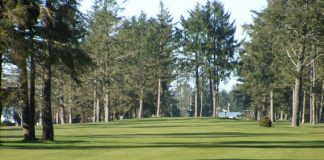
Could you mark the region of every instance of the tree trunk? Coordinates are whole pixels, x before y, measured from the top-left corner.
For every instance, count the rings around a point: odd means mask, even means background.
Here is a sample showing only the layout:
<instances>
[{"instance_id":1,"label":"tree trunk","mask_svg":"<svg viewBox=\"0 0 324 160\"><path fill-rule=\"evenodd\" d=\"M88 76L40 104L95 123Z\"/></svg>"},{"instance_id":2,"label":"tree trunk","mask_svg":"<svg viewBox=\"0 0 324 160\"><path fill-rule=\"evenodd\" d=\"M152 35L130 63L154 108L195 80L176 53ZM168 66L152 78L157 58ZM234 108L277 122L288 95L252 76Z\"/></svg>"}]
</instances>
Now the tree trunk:
<instances>
[{"instance_id":1,"label":"tree trunk","mask_svg":"<svg viewBox=\"0 0 324 160\"><path fill-rule=\"evenodd\" d=\"M216 80L215 84L215 88L214 93L215 91L214 96L214 100L215 102L214 101L215 107L215 116L218 117L218 113L219 103L219 82L220 84L219 80Z\"/></svg>"},{"instance_id":2,"label":"tree trunk","mask_svg":"<svg viewBox=\"0 0 324 160\"><path fill-rule=\"evenodd\" d=\"M292 122L291 126L294 127L299 126L299 110L300 98L299 94L300 96L300 88L302 87L301 84L301 78L297 78L299 77L295 78L294 96L293 101L293 106L292 110L293 108L292 115Z\"/></svg>"},{"instance_id":3,"label":"tree trunk","mask_svg":"<svg viewBox=\"0 0 324 160\"><path fill-rule=\"evenodd\" d=\"M273 123L275 119L274 118L274 113L273 98L273 90L271 90L270 93L270 118Z\"/></svg>"},{"instance_id":4,"label":"tree trunk","mask_svg":"<svg viewBox=\"0 0 324 160\"><path fill-rule=\"evenodd\" d=\"M195 109L194 113L194 117L197 117L198 113L197 112L198 106L197 108L198 104L198 99L197 92L198 92L196 88L195 93L195 102L194 111Z\"/></svg>"},{"instance_id":5,"label":"tree trunk","mask_svg":"<svg viewBox=\"0 0 324 160\"><path fill-rule=\"evenodd\" d=\"M212 98L213 112L213 117L218 117L217 113L216 102L216 92L213 86L212 91Z\"/></svg>"},{"instance_id":6,"label":"tree trunk","mask_svg":"<svg viewBox=\"0 0 324 160\"><path fill-rule=\"evenodd\" d=\"M211 64L210 60L208 60L208 64L209 70L208 72L209 76L209 83L210 99L210 103L212 111L211 110L212 116L212 117L216 117L215 102L213 83L212 76L212 71Z\"/></svg>"},{"instance_id":7,"label":"tree trunk","mask_svg":"<svg viewBox=\"0 0 324 160\"><path fill-rule=\"evenodd\" d=\"M267 106L267 100L266 93L264 93L263 96L263 103L261 113L261 117L262 117L266 115L267 115L267 108L266 110Z\"/></svg>"},{"instance_id":8,"label":"tree trunk","mask_svg":"<svg viewBox=\"0 0 324 160\"><path fill-rule=\"evenodd\" d=\"M42 100L43 123L42 136L42 141L53 141L54 139L54 134L52 118L51 103L51 80L52 76L51 65L48 61L46 61L44 67L43 65L43 70L42 77L43 81Z\"/></svg>"},{"instance_id":9,"label":"tree trunk","mask_svg":"<svg viewBox=\"0 0 324 160\"><path fill-rule=\"evenodd\" d=\"M68 97L68 101L69 107L68 106L69 110L69 124L72 124L72 112L73 104L71 96L72 91L71 93L71 84L69 87ZM82 113L81 115L83 116Z\"/></svg>"},{"instance_id":10,"label":"tree trunk","mask_svg":"<svg viewBox=\"0 0 324 160\"><path fill-rule=\"evenodd\" d=\"M60 117L59 115L60 119L60 123L62 124L65 124L66 115L65 110L64 92L64 82L62 78L62 75L60 75L58 89L59 87L59 101L60 107L58 113L59 111Z\"/></svg>"},{"instance_id":11,"label":"tree trunk","mask_svg":"<svg viewBox=\"0 0 324 160\"><path fill-rule=\"evenodd\" d=\"M85 113L84 109L81 109L81 123L84 123L85 121ZM72 123L72 118L71 121Z\"/></svg>"},{"instance_id":12,"label":"tree trunk","mask_svg":"<svg viewBox=\"0 0 324 160\"><path fill-rule=\"evenodd\" d=\"M23 141L28 141L32 140L30 128L30 114L28 96L28 82L27 77L28 79L27 70L27 64L25 60L22 60L21 64L19 64L19 78L20 86L19 97L19 101L22 111L22 124L24 135Z\"/></svg>"},{"instance_id":13,"label":"tree trunk","mask_svg":"<svg viewBox=\"0 0 324 160\"><path fill-rule=\"evenodd\" d=\"M138 114L138 118L142 118L143 112L143 103L144 93L144 89L141 89L139 99L139 107Z\"/></svg>"},{"instance_id":14,"label":"tree trunk","mask_svg":"<svg viewBox=\"0 0 324 160\"><path fill-rule=\"evenodd\" d=\"M196 63L195 66L195 84L196 82L195 86L196 84L195 88L196 86L195 95L195 110L194 114L196 118L198 115L198 97L200 92L199 85L199 70L198 57L198 53L196 53L195 56Z\"/></svg>"},{"instance_id":15,"label":"tree trunk","mask_svg":"<svg viewBox=\"0 0 324 160\"><path fill-rule=\"evenodd\" d=\"M216 113L215 102L215 96L214 98L215 91L214 91L212 78L210 76L209 80L209 84L210 96L211 94L210 99L210 103L212 107L211 106L212 112L212 117L216 117Z\"/></svg>"},{"instance_id":16,"label":"tree trunk","mask_svg":"<svg viewBox=\"0 0 324 160\"><path fill-rule=\"evenodd\" d=\"M302 124L306 123L305 122L305 118L306 104L306 94L304 90L303 95L303 101L302 114Z\"/></svg>"},{"instance_id":17,"label":"tree trunk","mask_svg":"<svg viewBox=\"0 0 324 160\"><path fill-rule=\"evenodd\" d=\"M256 106L253 110L253 112L251 109L251 116L254 120L258 120L257 116L258 118L258 110Z\"/></svg>"},{"instance_id":18,"label":"tree trunk","mask_svg":"<svg viewBox=\"0 0 324 160\"><path fill-rule=\"evenodd\" d=\"M313 107L312 98L313 100L312 91L312 86L310 87L309 102L309 123L312 124L313 124L313 120L312 122L313 118L313 113L312 115L313 111Z\"/></svg>"},{"instance_id":19,"label":"tree trunk","mask_svg":"<svg viewBox=\"0 0 324 160\"><path fill-rule=\"evenodd\" d=\"M284 114L282 110L280 112L280 120L283 120L283 114Z\"/></svg>"},{"instance_id":20,"label":"tree trunk","mask_svg":"<svg viewBox=\"0 0 324 160\"><path fill-rule=\"evenodd\" d=\"M294 127L299 126L300 121L300 117L299 116L301 106L302 108L302 103L301 99L303 98L302 91L302 85L303 85L302 81L303 75L302 77L303 72L303 68L304 68L303 64L304 62L304 58L305 46L303 45L300 51L296 65L296 73L294 89L293 107L292 110L292 121L291 126Z\"/></svg>"},{"instance_id":21,"label":"tree trunk","mask_svg":"<svg viewBox=\"0 0 324 160\"><path fill-rule=\"evenodd\" d=\"M100 120L100 101L98 96L97 95L97 99L96 106L97 104L96 109L96 113L97 117L96 118L96 122L99 122Z\"/></svg>"},{"instance_id":22,"label":"tree trunk","mask_svg":"<svg viewBox=\"0 0 324 160\"><path fill-rule=\"evenodd\" d=\"M258 122L261 118L261 114L262 114L260 110L261 109L257 109L257 120Z\"/></svg>"},{"instance_id":23,"label":"tree trunk","mask_svg":"<svg viewBox=\"0 0 324 160\"><path fill-rule=\"evenodd\" d=\"M160 117L160 108L161 94L161 78L158 78L158 93L157 102L157 106L156 117Z\"/></svg>"},{"instance_id":24,"label":"tree trunk","mask_svg":"<svg viewBox=\"0 0 324 160\"><path fill-rule=\"evenodd\" d=\"M94 97L93 102L94 100L93 109L93 123L96 122L96 105L97 107L96 102L96 91L94 91Z\"/></svg>"},{"instance_id":25,"label":"tree trunk","mask_svg":"<svg viewBox=\"0 0 324 160\"><path fill-rule=\"evenodd\" d=\"M42 106L40 106L40 110L39 115L40 116L39 119L39 125L42 126L43 126L43 117Z\"/></svg>"},{"instance_id":26,"label":"tree trunk","mask_svg":"<svg viewBox=\"0 0 324 160\"><path fill-rule=\"evenodd\" d=\"M286 112L284 115L284 120L288 120L288 114Z\"/></svg>"},{"instance_id":27,"label":"tree trunk","mask_svg":"<svg viewBox=\"0 0 324 160\"><path fill-rule=\"evenodd\" d=\"M65 109L61 107L60 110L60 124L65 124L65 121L66 117L65 119L66 112L65 114Z\"/></svg>"},{"instance_id":28,"label":"tree trunk","mask_svg":"<svg viewBox=\"0 0 324 160\"><path fill-rule=\"evenodd\" d=\"M110 113L109 115L110 111L110 98L109 93L107 94L106 95L105 101L106 99L105 106L105 122L108 122L109 121Z\"/></svg>"},{"instance_id":29,"label":"tree trunk","mask_svg":"<svg viewBox=\"0 0 324 160\"><path fill-rule=\"evenodd\" d=\"M55 124L59 124L59 111L60 113L59 109L59 107L55 113Z\"/></svg>"},{"instance_id":30,"label":"tree trunk","mask_svg":"<svg viewBox=\"0 0 324 160\"><path fill-rule=\"evenodd\" d=\"M72 108L69 108L69 124L72 124Z\"/></svg>"},{"instance_id":31,"label":"tree trunk","mask_svg":"<svg viewBox=\"0 0 324 160\"><path fill-rule=\"evenodd\" d=\"M203 105L203 93L201 90L200 97L200 117L202 117Z\"/></svg>"},{"instance_id":32,"label":"tree trunk","mask_svg":"<svg viewBox=\"0 0 324 160\"><path fill-rule=\"evenodd\" d=\"M36 114L35 107L36 109L35 104L35 66L34 55L35 54L31 53L30 58L30 95L29 102L30 120L30 138L31 140L35 140L35 116Z\"/></svg>"},{"instance_id":33,"label":"tree trunk","mask_svg":"<svg viewBox=\"0 0 324 160\"><path fill-rule=\"evenodd\" d=\"M322 85L321 96L320 104L319 117L319 122L322 122L323 118L322 118L324 103L324 81L322 81Z\"/></svg>"},{"instance_id":34,"label":"tree trunk","mask_svg":"<svg viewBox=\"0 0 324 160\"><path fill-rule=\"evenodd\" d=\"M310 95L311 99L310 104L310 110L311 108L310 113L311 121L310 121L312 125L315 125L316 123L316 95L315 91L316 83L316 75L315 64L315 60L313 59L311 63L312 64L311 75L311 91Z\"/></svg>"}]
</instances>

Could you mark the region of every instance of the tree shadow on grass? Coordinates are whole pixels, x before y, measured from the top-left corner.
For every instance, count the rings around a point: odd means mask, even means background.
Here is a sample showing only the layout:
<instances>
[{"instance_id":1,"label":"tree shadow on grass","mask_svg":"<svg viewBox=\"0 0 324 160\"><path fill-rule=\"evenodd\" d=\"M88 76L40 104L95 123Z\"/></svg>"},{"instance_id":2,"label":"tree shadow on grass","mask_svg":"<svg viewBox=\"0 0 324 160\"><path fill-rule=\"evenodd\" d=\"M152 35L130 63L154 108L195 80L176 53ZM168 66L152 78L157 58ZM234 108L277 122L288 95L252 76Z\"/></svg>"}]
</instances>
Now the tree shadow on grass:
<instances>
[{"instance_id":1,"label":"tree shadow on grass","mask_svg":"<svg viewBox=\"0 0 324 160\"><path fill-rule=\"evenodd\" d=\"M73 137L88 138L214 138L235 137L248 137L267 136L278 136L276 137L285 136L290 136L294 134L288 133L255 133L235 132L207 132L201 133L202 132L198 133L155 133L135 134L105 134L85 135L77 135Z\"/></svg>"},{"instance_id":2,"label":"tree shadow on grass","mask_svg":"<svg viewBox=\"0 0 324 160\"><path fill-rule=\"evenodd\" d=\"M130 144L132 143L124 144L114 143L112 144L108 143L105 145L93 145L90 143L83 143L86 141L55 141L48 143L40 143L36 145L22 145L18 143L11 143L3 146L0 148L7 149L31 149L46 150L50 149L61 150L78 150L101 149L116 149L139 148L262 148L266 149L279 148L324 148L324 141L244 141L222 142L215 142L211 143L205 142L184 142L178 143L174 142L174 143L170 142L164 143L145 143L137 144L139 143ZM82 146L76 144L81 142Z\"/></svg>"},{"instance_id":3,"label":"tree shadow on grass","mask_svg":"<svg viewBox=\"0 0 324 160\"><path fill-rule=\"evenodd\" d=\"M289 133L254 133L234 132L207 132L203 133L158 133L136 134L109 134L87 135L77 135L73 136L73 138L82 139L86 139L89 141L54 141L53 144L60 144L64 143L66 144L73 143L92 142L97 143L103 140L99 140L101 139L123 139L132 138L136 139L141 138L181 138L192 139L211 138L215 139L216 138L225 138L244 137L248 137L269 136L284 137L291 136L291 134ZM7 138L23 139L21 135L0 135L0 139L4 141L1 143L13 143L18 144L23 142L20 141L15 140L17 141L12 140L6 141ZM179 145L179 143L176 144L172 143L166 144L162 142L158 144L154 144L157 148L159 144L164 146L166 147L175 145L175 147L192 147L186 143L182 144L183 146ZM243 141L237 142L238 141L234 142L226 142L226 145L230 145L230 144L234 145L236 144L247 143L247 141ZM68 136L64 136L64 139L69 139L70 137ZM250 143L258 143L258 141L255 141ZM217 146L213 145L215 146L211 145L211 147L215 147ZM113 142L118 144L118 140L117 142ZM216 147L221 147L222 146L218 146ZM220 145L220 143L217 144ZM36 143L38 142L37 140Z\"/></svg>"},{"instance_id":4,"label":"tree shadow on grass","mask_svg":"<svg viewBox=\"0 0 324 160\"><path fill-rule=\"evenodd\" d=\"M214 148L264 148L324 148L324 141L228 141L222 142L210 142L212 143L206 142L188 142L182 143L184 142L178 143L169 142L161 143L157 143L157 145L166 146L170 146L175 145L173 146L196 148L194 147L201 148L209 148L207 147Z\"/></svg>"},{"instance_id":5,"label":"tree shadow on grass","mask_svg":"<svg viewBox=\"0 0 324 160\"><path fill-rule=\"evenodd\" d=\"M113 121L110 123L86 123L73 125L70 127L81 128L89 128L89 126L99 126L102 128L103 126L109 128L117 126L119 128L145 128L158 127L162 125L162 127L173 127L173 125L165 125L165 122L169 121L170 122L171 121L175 123L181 123L183 127L191 127L191 126L195 127L200 126L199 122L197 125L197 122L204 121L206 125L207 124L212 125L219 125L219 124L228 122L233 120L222 120L211 118L207 118L205 117L201 119L197 118L196 119L190 118L176 118L172 119L164 118L153 118L133 119L117 120ZM249 124L252 122L250 121L237 121L237 123L245 124ZM143 124L145 126L140 126Z\"/></svg>"},{"instance_id":6,"label":"tree shadow on grass","mask_svg":"<svg viewBox=\"0 0 324 160\"><path fill-rule=\"evenodd\" d=\"M97 125L99 128L99 126L102 128L172 128L189 127L197 127L202 126L198 124L184 125L166 125L158 124L154 124L146 125L148 124L143 125L139 124L140 125L131 125L127 124L123 125L117 125L113 124L115 125L107 125L104 127L102 127L104 125ZM90 128L87 126L73 126L73 128ZM96 126L96 124L91 125L94 126ZM205 126L207 126L206 124Z\"/></svg>"}]
</instances>

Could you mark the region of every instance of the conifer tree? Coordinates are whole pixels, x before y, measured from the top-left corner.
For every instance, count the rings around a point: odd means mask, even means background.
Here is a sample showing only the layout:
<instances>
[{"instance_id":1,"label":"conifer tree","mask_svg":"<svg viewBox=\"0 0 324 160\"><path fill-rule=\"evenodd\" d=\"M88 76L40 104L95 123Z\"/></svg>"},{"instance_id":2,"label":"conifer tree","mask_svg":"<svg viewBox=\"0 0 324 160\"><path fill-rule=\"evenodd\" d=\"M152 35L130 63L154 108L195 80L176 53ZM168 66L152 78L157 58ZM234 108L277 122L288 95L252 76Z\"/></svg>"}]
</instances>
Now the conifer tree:
<instances>
[{"instance_id":1,"label":"conifer tree","mask_svg":"<svg viewBox=\"0 0 324 160\"><path fill-rule=\"evenodd\" d=\"M33 50L28 48L32 43L33 39L29 39L34 27L37 22L37 20L39 13L38 1L25 0L27 1L3 1L5 2L0 4L3 5L3 9L6 9L5 14L8 21L11 29L8 30L13 36L10 41L9 44L10 49L8 49L10 61L19 67L19 79L20 85L18 97L22 111L22 123L24 134L24 141L31 141L35 139L35 129L34 127L35 123L34 121L35 109L34 105L30 105L29 100L28 93L28 84L27 59Z\"/></svg>"},{"instance_id":2,"label":"conifer tree","mask_svg":"<svg viewBox=\"0 0 324 160\"><path fill-rule=\"evenodd\" d=\"M219 93L219 87L220 81L225 80L229 77L231 73L234 69L236 62L234 54L237 48L240 44L235 40L234 36L236 29L234 21L230 22L230 13L226 12L222 4L216 1L208 2L204 7L205 23L207 39L206 38L204 50L206 52L205 56L208 63L205 65L209 71L210 85L212 89L213 109L213 117L217 116L218 101L217 101Z\"/></svg>"},{"instance_id":3,"label":"conifer tree","mask_svg":"<svg viewBox=\"0 0 324 160\"><path fill-rule=\"evenodd\" d=\"M235 58L234 53L239 44L234 38L235 29L234 22L230 22L230 14L224 11L222 4L216 1L208 2L202 6L198 4L197 5L194 10L190 11L190 16L186 20L182 18L181 22L183 29L183 41L186 60L189 65L194 68L195 74L195 81L196 85L195 100L195 116L197 116L198 112L197 102L199 101L198 95L200 95L200 91L203 87L199 81L200 77L204 77L205 75L209 78L209 82L211 95L211 104L213 104L213 110L212 112L214 117L217 115L219 86L221 80L225 80L234 69L235 63Z\"/></svg>"},{"instance_id":4,"label":"conifer tree","mask_svg":"<svg viewBox=\"0 0 324 160\"><path fill-rule=\"evenodd\" d=\"M176 48L176 45L173 31L172 16L162 2L160 0L160 11L157 16L154 34L156 35L153 42L154 44L154 54L156 54L154 58L156 62L156 67L155 75L156 73L158 87L157 92L157 101L156 116L159 117L161 113L161 105L166 107L170 104L161 104L161 98L164 97L166 100L169 89L168 84L173 80L172 74L174 63L175 58L174 57L173 52Z\"/></svg>"},{"instance_id":5,"label":"conifer tree","mask_svg":"<svg viewBox=\"0 0 324 160\"><path fill-rule=\"evenodd\" d=\"M67 71L73 79L78 80L77 77L79 72L83 71L85 65L87 65L91 62L88 56L81 50L80 51L79 42L82 38L84 33L82 17L77 8L78 4L76 0L66 1L63 2L47 0L42 7L41 12L41 24L38 31L43 40L43 50L41 66L42 66L42 82L43 80L42 95L43 128L42 137L42 141L50 140L54 140L54 133L53 129L51 105L52 65L61 61L68 69Z\"/></svg>"},{"instance_id":6,"label":"conifer tree","mask_svg":"<svg viewBox=\"0 0 324 160\"><path fill-rule=\"evenodd\" d=\"M90 32L86 42L86 46L92 56L93 61L95 61L96 65L95 71L93 76L94 90L96 97L95 99L99 99L104 97L105 101L104 109L105 111L104 118L105 116L105 121L109 121L111 94L112 86L114 75L113 75L116 64L115 58L116 56L116 51L114 50L115 44L115 34L117 31L116 27L118 23L119 19L117 16L118 8L116 2L113 0L107 1L103 1L99 0L95 2L91 15L89 24L90 28ZM96 119L100 116L95 113L101 113L97 111L97 106L100 104L96 104L96 100L94 100L94 114L97 118L93 117Z\"/></svg>"},{"instance_id":7,"label":"conifer tree","mask_svg":"<svg viewBox=\"0 0 324 160\"><path fill-rule=\"evenodd\" d=\"M186 58L185 63L191 67L193 68L195 77L195 98L194 103L195 101L194 110L194 117L198 117L198 95L200 95L200 87L199 83L200 75L199 73L201 69L203 52L203 45L204 39L206 32L203 19L203 15L201 5L197 4L194 10L193 10L189 12L189 16L186 20L185 18L181 17L181 24L183 28L183 39L184 51Z\"/></svg>"}]
</instances>

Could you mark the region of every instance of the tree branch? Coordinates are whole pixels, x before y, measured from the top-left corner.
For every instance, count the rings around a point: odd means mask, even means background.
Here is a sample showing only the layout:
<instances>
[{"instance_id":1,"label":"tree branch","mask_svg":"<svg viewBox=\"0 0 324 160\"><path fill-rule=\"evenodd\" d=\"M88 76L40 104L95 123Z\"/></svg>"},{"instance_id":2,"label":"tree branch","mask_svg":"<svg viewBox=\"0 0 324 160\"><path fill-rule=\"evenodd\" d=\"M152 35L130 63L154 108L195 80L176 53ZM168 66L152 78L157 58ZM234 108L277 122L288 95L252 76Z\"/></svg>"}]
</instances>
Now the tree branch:
<instances>
[{"instance_id":1,"label":"tree branch","mask_svg":"<svg viewBox=\"0 0 324 160\"><path fill-rule=\"evenodd\" d=\"M296 66L297 66L297 65L291 57L288 50L286 50L288 56L291 62Z\"/></svg>"},{"instance_id":2,"label":"tree branch","mask_svg":"<svg viewBox=\"0 0 324 160\"><path fill-rule=\"evenodd\" d=\"M324 56L324 54L321 54L319 55L313 59L308 63L307 64L306 66L309 66L312 62L317 60L319 57ZM305 62L306 62L306 61L305 60Z\"/></svg>"}]
</instances>

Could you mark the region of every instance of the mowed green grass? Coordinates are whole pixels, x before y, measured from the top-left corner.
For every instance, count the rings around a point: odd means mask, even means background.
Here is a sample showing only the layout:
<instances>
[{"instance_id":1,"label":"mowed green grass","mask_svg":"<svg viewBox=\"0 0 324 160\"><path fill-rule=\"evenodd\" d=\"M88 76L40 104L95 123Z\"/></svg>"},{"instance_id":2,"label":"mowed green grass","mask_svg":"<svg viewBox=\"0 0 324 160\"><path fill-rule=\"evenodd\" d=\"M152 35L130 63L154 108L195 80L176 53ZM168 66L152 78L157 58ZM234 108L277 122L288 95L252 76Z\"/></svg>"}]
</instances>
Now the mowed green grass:
<instances>
[{"instance_id":1,"label":"mowed green grass","mask_svg":"<svg viewBox=\"0 0 324 160\"><path fill-rule=\"evenodd\" d=\"M39 142L31 143L25 143L21 142L22 129L18 127L4 127L0 128L0 159L3 160L111 160L193 160L242 159L287 159L291 160L300 159L324 159L324 125L322 124L313 127L309 125L297 128L291 128L289 122L276 122L274 128L263 128L259 127L257 122L252 121L234 120L221 120L209 118L151 118L153 119L130 120L125 120L106 123L90 124L55 125L55 142L51 142L43 143ZM40 137L40 128L37 128L37 137Z\"/></svg>"}]
</instances>

